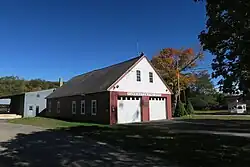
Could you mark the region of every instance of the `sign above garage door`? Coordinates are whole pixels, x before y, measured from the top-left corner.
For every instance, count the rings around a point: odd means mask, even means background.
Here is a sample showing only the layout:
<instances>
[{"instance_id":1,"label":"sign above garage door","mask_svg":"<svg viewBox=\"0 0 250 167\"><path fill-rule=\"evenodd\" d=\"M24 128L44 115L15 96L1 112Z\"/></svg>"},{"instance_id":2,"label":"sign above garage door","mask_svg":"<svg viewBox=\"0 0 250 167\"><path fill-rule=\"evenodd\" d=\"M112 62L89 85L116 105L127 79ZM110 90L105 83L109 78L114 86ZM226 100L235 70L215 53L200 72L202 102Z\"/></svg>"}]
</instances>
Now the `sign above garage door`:
<instances>
[{"instance_id":1,"label":"sign above garage door","mask_svg":"<svg viewBox=\"0 0 250 167\"><path fill-rule=\"evenodd\" d=\"M157 93L153 93L139 92L128 92L127 95L130 96L154 96L161 97L161 94Z\"/></svg>"}]
</instances>

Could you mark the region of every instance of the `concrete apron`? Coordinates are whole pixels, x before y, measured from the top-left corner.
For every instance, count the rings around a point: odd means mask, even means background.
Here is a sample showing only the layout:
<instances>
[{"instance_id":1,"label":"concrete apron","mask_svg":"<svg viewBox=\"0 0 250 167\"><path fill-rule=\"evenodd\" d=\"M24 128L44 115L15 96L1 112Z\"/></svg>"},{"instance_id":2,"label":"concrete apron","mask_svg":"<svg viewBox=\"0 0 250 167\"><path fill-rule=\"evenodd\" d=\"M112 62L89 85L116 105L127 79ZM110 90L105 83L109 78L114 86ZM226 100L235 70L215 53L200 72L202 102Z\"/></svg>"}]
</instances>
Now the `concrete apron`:
<instances>
[{"instance_id":1,"label":"concrete apron","mask_svg":"<svg viewBox=\"0 0 250 167\"><path fill-rule=\"evenodd\" d=\"M0 114L0 120L12 119L21 118L23 117L21 115L13 114Z\"/></svg>"}]
</instances>

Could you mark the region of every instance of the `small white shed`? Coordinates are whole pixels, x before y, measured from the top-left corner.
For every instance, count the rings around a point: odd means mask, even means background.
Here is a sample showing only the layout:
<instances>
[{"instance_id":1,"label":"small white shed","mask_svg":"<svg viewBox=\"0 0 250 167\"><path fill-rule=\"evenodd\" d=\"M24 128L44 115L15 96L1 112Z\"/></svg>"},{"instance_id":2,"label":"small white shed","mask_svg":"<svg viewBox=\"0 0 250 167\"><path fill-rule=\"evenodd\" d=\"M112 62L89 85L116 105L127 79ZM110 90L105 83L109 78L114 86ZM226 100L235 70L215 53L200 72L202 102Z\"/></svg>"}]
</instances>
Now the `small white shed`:
<instances>
[{"instance_id":1,"label":"small white shed","mask_svg":"<svg viewBox=\"0 0 250 167\"><path fill-rule=\"evenodd\" d=\"M246 108L246 104L242 103L239 103L238 102L234 103L228 104L228 111L231 113L242 114L246 112L247 111Z\"/></svg>"}]
</instances>

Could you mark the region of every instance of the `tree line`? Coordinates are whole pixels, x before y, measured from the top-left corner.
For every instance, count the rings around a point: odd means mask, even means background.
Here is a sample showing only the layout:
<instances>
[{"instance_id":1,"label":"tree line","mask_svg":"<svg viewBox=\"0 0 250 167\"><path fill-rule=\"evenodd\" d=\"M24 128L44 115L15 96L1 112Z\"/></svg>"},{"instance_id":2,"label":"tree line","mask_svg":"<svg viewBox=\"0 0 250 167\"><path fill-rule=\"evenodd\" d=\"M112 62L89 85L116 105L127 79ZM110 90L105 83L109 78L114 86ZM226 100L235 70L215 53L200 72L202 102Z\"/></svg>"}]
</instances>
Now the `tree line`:
<instances>
[{"instance_id":1,"label":"tree line","mask_svg":"<svg viewBox=\"0 0 250 167\"><path fill-rule=\"evenodd\" d=\"M17 94L25 92L35 91L49 89L53 88L57 88L59 85L59 83L58 82L48 81L40 79L36 79L26 80L17 76L3 76L5 77L0 77L0 96L3 96Z\"/></svg>"}]
</instances>

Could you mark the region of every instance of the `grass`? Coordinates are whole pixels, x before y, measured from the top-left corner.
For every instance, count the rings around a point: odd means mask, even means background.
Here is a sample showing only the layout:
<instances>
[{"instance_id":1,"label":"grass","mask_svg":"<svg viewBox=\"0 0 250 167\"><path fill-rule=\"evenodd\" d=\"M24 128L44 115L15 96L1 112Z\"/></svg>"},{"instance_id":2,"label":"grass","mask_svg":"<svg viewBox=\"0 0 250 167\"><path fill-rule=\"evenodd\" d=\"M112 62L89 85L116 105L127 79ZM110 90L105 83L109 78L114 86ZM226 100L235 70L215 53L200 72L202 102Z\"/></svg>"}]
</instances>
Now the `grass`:
<instances>
[{"instance_id":1,"label":"grass","mask_svg":"<svg viewBox=\"0 0 250 167\"><path fill-rule=\"evenodd\" d=\"M85 126L97 126L101 127L108 126L108 125L95 124L91 123L73 122L69 122L55 119L40 117L36 117L32 118L23 118L8 120L9 123L20 124L27 125L31 125L40 127L53 129L57 128L68 127Z\"/></svg>"},{"instance_id":2,"label":"grass","mask_svg":"<svg viewBox=\"0 0 250 167\"><path fill-rule=\"evenodd\" d=\"M188 130L221 130L226 131L238 129L239 130L246 130L248 133L250 128L250 122L246 125L241 125L243 121L238 121L231 127L225 124L229 121L220 121L216 126L212 125L200 126L202 125L189 124L181 123L155 126L147 125L125 125L105 128L104 125L96 125L103 128L91 127L96 124L79 123L62 121L58 120L38 117L36 118L29 118L10 120L10 122L39 126L44 126L57 129L49 131L39 132L35 138L30 135L28 135L16 138L14 144L10 146L9 152L15 152L15 156L20 156L16 159L21 159L21 157L27 161L27 156L31 156L29 160L33 163L47 162L48 157L44 156L32 157L38 154L30 154L30 145L32 145L32 149L38 152L53 152L52 157L53 161L59 161L62 155L69 155L72 157L79 155L75 151L89 148L84 143L84 136L87 136L93 140L109 144L118 149L123 149L129 151L142 152L149 155L153 155L182 166L191 167L236 167L234 166L248 167L250 163L250 144L250 139L242 137L228 136L208 134L190 133L183 133L179 131L178 133L171 133L175 130L187 131ZM212 116L215 119L221 118L224 119L250 118L250 116L210 115L192 115L190 119L211 119ZM72 148L72 151L66 151L64 146L69 146L66 148ZM53 138L47 137L49 133L53 134ZM65 129L57 127L72 127ZM60 154L63 152L67 152L68 154ZM36 140L38 139L43 140L43 142ZM40 145L44 143L45 147ZM240 126L235 127L235 125L240 125ZM19 150L16 148L20 146ZM24 146L21 144L26 143Z\"/></svg>"},{"instance_id":3,"label":"grass","mask_svg":"<svg viewBox=\"0 0 250 167\"><path fill-rule=\"evenodd\" d=\"M209 110L205 111L194 111L194 114L211 114L224 113L228 113L228 111L226 110Z\"/></svg>"},{"instance_id":4,"label":"grass","mask_svg":"<svg viewBox=\"0 0 250 167\"><path fill-rule=\"evenodd\" d=\"M250 120L250 115L244 115L228 114L230 113L226 110L209 110L207 111L195 111L194 114L190 115L187 115L180 118L183 119L202 119L206 120L207 119L224 120Z\"/></svg>"},{"instance_id":5,"label":"grass","mask_svg":"<svg viewBox=\"0 0 250 167\"><path fill-rule=\"evenodd\" d=\"M174 130L183 130L181 131L200 129L197 125L192 125L179 123L179 124L168 125L168 127L163 126L156 127L150 126L127 125L120 129L110 129L98 131L92 130L87 135L93 139L127 150L148 153L148 155L154 155L170 161L181 166L192 167L208 167L212 166L217 167L233 167L238 166L245 167L249 166L250 160L249 158L250 154L249 144L250 140L249 138L245 138L230 136L223 136L210 134L188 133L184 133L180 132L176 133L170 133ZM224 128L224 125L218 125L218 127L203 127L204 129L209 128L217 129Z\"/></svg>"},{"instance_id":6,"label":"grass","mask_svg":"<svg viewBox=\"0 0 250 167\"><path fill-rule=\"evenodd\" d=\"M180 118L182 119L210 119L225 120L250 120L250 115L192 115L188 116L184 116Z\"/></svg>"}]
</instances>

